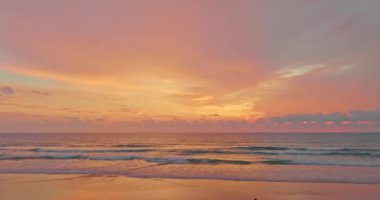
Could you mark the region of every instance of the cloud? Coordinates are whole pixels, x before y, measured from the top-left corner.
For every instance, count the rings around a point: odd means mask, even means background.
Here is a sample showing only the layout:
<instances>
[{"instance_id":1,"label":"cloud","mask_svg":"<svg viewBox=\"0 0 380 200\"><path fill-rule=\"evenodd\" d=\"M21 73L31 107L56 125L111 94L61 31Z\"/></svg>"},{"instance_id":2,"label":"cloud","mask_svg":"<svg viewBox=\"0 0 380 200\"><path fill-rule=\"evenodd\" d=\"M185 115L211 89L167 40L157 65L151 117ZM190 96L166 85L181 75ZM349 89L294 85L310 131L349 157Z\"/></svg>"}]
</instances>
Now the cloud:
<instances>
[{"instance_id":1,"label":"cloud","mask_svg":"<svg viewBox=\"0 0 380 200\"><path fill-rule=\"evenodd\" d=\"M51 94L51 92L45 90L41 90L27 87L22 87L4 86L0 86L0 94L7 95L14 95L17 93L18 95L29 96L50 96Z\"/></svg>"},{"instance_id":2,"label":"cloud","mask_svg":"<svg viewBox=\"0 0 380 200\"><path fill-rule=\"evenodd\" d=\"M376 109L378 110L370 111L359 111L359 110L347 112L350 117L351 121L361 121L376 122L380 122L380 109Z\"/></svg>"},{"instance_id":3,"label":"cloud","mask_svg":"<svg viewBox=\"0 0 380 200\"><path fill-rule=\"evenodd\" d=\"M0 93L1 93L5 95L11 95L15 93L15 91L12 87L6 86L0 86Z\"/></svg>"},{"instance_id":4,"label":"cloud","mask_svg":"<svg viewBox=\"0 0 380 200\"><path fill-rule=\"evenodd\" d=\"M136 109L125 107L120 107L122 108L112 109L108 110L108 112L113 113L120 113L133 114L140 115L145 113L146 111L147 110L140 109Z\"/></svg>"},{"instance_id":5,"label":"cloud","mask_svg":"<svg viewBox=\"0 0 380 200\"><path fill-rule=\"evenodd\" d=\"M312 114L296 114L261 118L256 120L252 119L224 118L218 114L213 114L202 116L197 119L185 119L175 116L145 117L138 120L111 120L99 117L91 119L85 118L80 118L74 115L59 117L52 117L41 115L35 115L19 113L0 112L0 121L1 131L43 131L68 131L72 132L85 131L90 131L105 132L109 131L126 132L132 131L153 132L163 131L180 132L207 132L211 131L220 132L270 132L274 131L279 132L299 131L306 132L324 132L339 131L341 132L380 131L380 109L369 111L349 111L344 113L338 112L324 114L320 113Z\"/></svg>"},{"instance_id":6,"label":"cloud","mask_svg":"<svg viewBox=\"0 0 380 200\"><path fill-rule=\"evenodd\" d=\"M380 109L369 111L360 111L360 110L344 112L336 112L325 114L320 113L314 114L291 114L280 116L271 117L258 119L256 122L258 124L269 124L273 123L286 124L323 124L327 122L331 124L339 124L346 123L344 124L355 123L380 123Z\"/></svg>"},{"instance_id":7,"label":"cloud","mask_svg":"<svg viewBox=\"0 0 380 200\"><path fill-rule=\"evenodd\" d=\"M304 66L298 67L287 68L280 70L278 73L281 77L286 78L290 78L304 75L305 74L309 73L317 69L325 67L325 65L308 65Z\"/></svg>"},{"instance_id":8,"label":"cloud","mask_svg":"<svg viewBox=\"0 0 380 200\"><path fill-rule=\"evenodd\" d=\"M38 96L50 96L51 94L51 92L43 91L34 90L30 91L30 93Z\"/></svg>"},{"instance_id":9,"label":"cloud","mask_svg":"<svg viewBox=\"0 0 380 200\"><path fill-rule=\"evenodd\" d=\"M88 110L88 118L95 118L97 114L109 119L118 114L118 119L135 115L134 121L139 120L141 116L176 115L179 119L196 120L202 116L218 113L221 119L231 120L221 124L245 124L248 116L281 116L293 113L314 113L319 112L332 114L310 114L274 119L278 124L289 119L307 119L318 121L334 121L353 120L354 113L331 113L351 109L367 110L379 107L380 97L379 39L380 29L378 8L380 1L368 0L305 1L301 0L277 1L272 0L264 1L174 1L169 0L153 1L120 1L109 3L102 1L83 0L79 2L63 1L39 1L35 2L4 0L0 9L0 55L5 55L0 57L0 77L6 86L0 88L0 96L12 95L12 102L2 102L30 106L43 104L46 108L26 110L23 106L4 106L0 108L28 113L51 113L54 108L69 107L72 114L79 110ZM126 109L112 108L111 103L121 103ZM251 124L247 123L244 129L251 129ZM29 88L33 83L41 88ZM218 127L214 119L211 127ZM192 125L199 124L192 121Z\"/></svg>"},{"instance_id":10,"label":"cloud","mask_svg":"<svg viewBox=\"0 0 380 200\"><path fill-rule=\"evenodd\" d=\"M253 125L249 122L238 119L212 120L207 120L217 116L207 116L203 118L195 120L187 120L176 117L165 116L165 119L145 118L137 121L135 120L126 120L112 121L102 118L86 119L73 116L55 117L51 117L44 115L27 114L11 112L0 112L0 132L77 132L81 131L98 132L103 132L116 131L120 132L141 131L145 132L148 131L153 132L164 131L185 132L198 131L196 132L219 131L227 131L248 130Z\"/></svg>"},{"instance_id":11,"label":"cloud","mask_svg":"<svg viewBox=\"0 0 380 200\"><path fill-rule=\"evenodd\" d=\"M256 28L247 23L251 22L243 20L240 11L247 13L251 11L243 5L251 4L247 2L231 3L227 1L222 1L215 4L205 1L195 3L191 1L175 2L165 0L158 2L143 1L139 2L114 2L110 5L100 1L82 1L74 4L66 1L56 2L48 1L22 4L6 1L0 9L0 25L5 28L0 34L4 38L0 40L9 56L8 63L36 70L75 76L93 76L100 77L104 75L114 76L132 74L147 70L165 74L171 71L186 71L191 73L195 76L203 76L204 66L214 65L216 69L222 64L229 66L250 63L252 55L242 55L234 53L233 49L252 51L252 44L256 38L251 36L256 35ZM251 38L249 42L240 39L241 35ZM249 25L244 31L239 29L243 25ZM220 56L228 59L219 60ZM213 69L207 74L212 75ZM27 23L24 19L28 16ZM65 13L71 13L70 17Z\"/></svg>"}]
</instances>

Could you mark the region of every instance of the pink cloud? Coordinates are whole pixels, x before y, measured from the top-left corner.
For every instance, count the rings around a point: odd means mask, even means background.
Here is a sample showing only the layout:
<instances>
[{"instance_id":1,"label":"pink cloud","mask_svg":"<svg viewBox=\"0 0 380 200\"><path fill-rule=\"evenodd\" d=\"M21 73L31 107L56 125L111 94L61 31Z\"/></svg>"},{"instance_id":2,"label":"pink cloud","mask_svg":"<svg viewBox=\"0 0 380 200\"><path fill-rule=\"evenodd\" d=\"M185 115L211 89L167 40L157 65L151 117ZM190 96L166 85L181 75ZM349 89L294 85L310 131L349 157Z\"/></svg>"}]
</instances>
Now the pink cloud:
<instances>
[{"instance_id":1,"label":"pink cloud","mask_svg":"<svg viewBox=\"0 0 380 200\"><path fill-rule=\"evenodd\" d=\"M80 113L81 107L88 102L95 105L88 110L88 119L70 120L45 117L57 124L66 124L73 129L97 127L100 122L88 120L103 117L103 110L127 113L135 117L124 122L111 122L106 118L107 127L121 130L130 127L140 131L149 127L165 130L171 126L175 129L202 130L270 130L269 127L250 121L251 116L267 116L266 120L289 129L297 126L300 130L324 128L326 122L333 126L370 129L378 123L368 120L357 120L341 111L356 109L367 110L378 108L380 100L379 58L380 46L379 1L338 0L334 1L231 1L225 0L185 1L112 1L108 2L84 0L79 2L38 0L33 2L5 0L0 8L0 70L17 74L13 79L4 74L0 88L1 108L20 109L26 106L35 109L24 114L47 113L55 108L54 112ZM56 98L54 91L43 88L30 88L18 75L67 83L58 94L62 98ZM169 121L156 120L158 115L171 115L173 111L184 111ZM114 109L107 106L115 102L122 102L125 109ZM291 115L291 113L329 113L340 111L330 115ZM143 116L154 120L143 122L141 126L133 124ZM221 116L211 119L202 117L213 113ZM35 127L52 127L46 122L41 122ZM295 122L285 120L292 117L301 119ZM318 117L333 118L320 121ZM175 80L170 84L165 84L167 80ZM287 116L271 119L270 116ZM50 107L40 106L42 102Z\"/></svg>"},{"instance_id":2,"label":"pink cloud","mask_svg":"<svg viewBox=\"0 0 380 200\"><path fill-rule=\"evenodd\" d=\"M190 120L183 119L173 116L159 119L155 118L147 118L136 121L111 121L103 118L89 119L81 119L77 117L51 117L40 115L33 115L18 113L0 113L0 120L1 132L65 132L78 132L83 131L94 132L105 132L109 131L126 132L166 131L185 132L206 132L210 131L225 132L269 132L273 131L280 132L294 131L301 132L359 131L380 131L380 109L370 111L349 111L345 113L338 112L326 114L316 113L318 114L296 114L272 117L262 118L255 120L229 119L219 118L219 115L214 115L204 116L198 119Z\"/></svg>"}]
</instances>

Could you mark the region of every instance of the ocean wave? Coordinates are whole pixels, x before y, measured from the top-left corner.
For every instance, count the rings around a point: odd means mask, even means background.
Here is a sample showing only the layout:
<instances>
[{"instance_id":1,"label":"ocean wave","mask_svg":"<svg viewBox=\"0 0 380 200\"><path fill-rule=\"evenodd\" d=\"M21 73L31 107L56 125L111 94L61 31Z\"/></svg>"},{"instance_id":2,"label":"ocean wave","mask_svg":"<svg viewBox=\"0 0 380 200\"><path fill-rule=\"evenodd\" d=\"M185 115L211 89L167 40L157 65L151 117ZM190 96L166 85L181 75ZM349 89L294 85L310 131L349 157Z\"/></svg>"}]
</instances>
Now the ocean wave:
<instances>
[{"instance_id":1,"label":"ocean wave","mask_svg":"<svg viewBox=\"0 0 380 200\"><path fill-rule=\"evenodd\" d=\"M142 160L145 158L141 156L89 156L91 157L86 158L90 160L108 161L116 161L120 160L118 161L129 160Z\"/></svg>"},{"instance_id":2,"label":"ocean wave","mask_svg":"<svg viewBox=\"0 0 380 200\"><path fill-rule=\"evenodd\" d=\"M248 146L246 147L237 147L234 149L245 150L249 150L248 154L249 153L260 155L295 155L293 156L302 155L333 156L348 156L371 157L380 157L380 149L357 148L300 148L283 147L271 146ZM239 152L243 154L248 152Z\"/></svg>"},{"instance_id":3,"label":"ocean wave","mask_svg":"<svg viewBox=\"0 0 380 200\"><path fill-rule=\"evenodd\" d=\"M145 152L152 151L152 149L57 149L39 148L32 148L34 149L30 149L30 151L38 152L42 152L61 153L110 153L115 152L113 153L122 152Z\"/></svg>"},{"instance_id":4,"label":"ocean wave","mask_svg":"<svg viewBox=\"0 0 380 200\"><path fill-rule=\"evenodd\" d=\"M189 150L180 150L180 153L188 155L188 154L192 155L190 154L237 154L240 152L235 152L226 150L222 150L214 149L209 150L197 149L191 149Z\"/></svg>"},{"instance_id":5,"label":"ocean wave","mask_svg":"<svg viewBox=\"0 0 380 200\"><path fill-rule=\"evenodd\" d=\"M380 152L380 149L363 148L338 148L340 149L336 149L336 151L373 151Z\"/></svg>"},{"instance_id":6,"label":"ocean wave","mask_svg":"<svg viewBox=\"0 0 380 200\"><path fill-rule=\"evenodd\" d=\"M0 160L21 160L38 159L55 159L59 160L64 159L87 159L87 157L83 155L53 155L35 156L7 156L5 155L0 157Z\"/></svg>"},{"instance_id":7,"label":"ocean wave","mask_svg":"<svg viewBox=\"0 0 380 200\"><path fill-rule=\"evenodd\" d=\"M380 157L380 154L376 153L364 152L339 152L334 151L328 152L316 152L311 151L307 152L253 152L253 154L262 155L280 155L299 156L346 156L365 157Z\"/></svg>"},{"instance_id":8,"label":"ocean wave","mask_svg":"<svg viewBox=\"0 0 380 200\"><path fill-rule=\"evenodd\" d=\"M190 163L199 164L203 163L212 164L231 164L242 165L246 165L253 164L253 162L240 160L233 160L215 159L201 159L191 158L186 160Z\"/></svg>"},{"instance_id":9,"label":"ocean wave","mask_svg":"<svg viewBox=\"0 0 380 200\"><path fill-rule=\"evenodd\" d=\"M286 160L276 159L272 159L270 160L266 160L259 162L261 163L271 165L294 165L295 163L291 160Z\"/></svg>"},{"instance_id":10,"label":"ocean wave","mask_svg":"<svg viewBox=\"0 0 380 200\"><path fill-rule=\"evenodd\" d=\"M142 144L122 144L118 145L114 145L111 147L124 148L144 148L151 147L154 145Z\"/></svg>"},{"instance_id":11,"label":"ocean wave","mask_svg":"<svg viewBox=\"0 0 380 200\"><path fill-rule=\"evenodd\" d=\"M324 166L337 166L366 167L380 167L380 164L356 161L333 161L329 160L323 161L324 160L314 161L303 161L295 160L277 159L270 159L266 160L260 161L260 163L270 165L305 165Z\"/></svg>"},{"instance_id":12,"label":"ocean wave","mask_svg":"<svg viewBox=\"0 0 380 200\"><path fill-rule=\"evenodd\" d=\"M261 150L283 151L289 150L308 151L375 151L380 152L380 149L364 148L341 148L335 147L337 148L332 147L326 148L320 148L322 147L316 148L297 147L293 147L273 146L238 146L240 147L235 147L235 149L246 150L250 150L254 151Z\"/></svg>"},{"instance_id":13,"label":"ocean wave","mask_svg":"<svg viewBox=\"0 0 380 200\"><path fill-rule=\"evenodd\" d=\"M278 151L291 149L287 147L270 146L244 146L242 147L236 147L236 149L245 150L250 150L254 151L259 150L273 150Z\"/></svg>"},{"instance_id":14,"label":"ocean wave","mask_svg":"<svg viewBox=\"0 0 380 200\"><path fill-rule=\"evenodd\" d=\"M351 153L343 152L328 152L330 153L326 153L322 155L328 155L345 156L357 156L372 157L376 157L380 156L379 154L375 154L366 152L349 152Z\"/></svg>"},{"instance_id":15,"label":"ocean wave","mask_svg":"<svg viewBox=\"0 0 380 200\"><path fill-rule=\"evenodd\" d=\"M151 157L135 156L131 156L105 157L101 157L97 156L95 157L89 157L90 160L105 160L103 161L110 160L143 160L147 162L150 162L164 164L228 164L245 165L252 164L252 162L240 160L215 159L205 158L165 158Z\"/></svg>"},{"instance_id":16,"label":"ocean wave","mask_svg":"<svg viewBox=\"0 0 380 200\"><path fill-rule=\"evenodd\" d=\"M199 159L193 158L170 158L172 157L166 158L155 157L133 156L88 156L80 154L78 155L55 155L33 156L6 156L0 157L0 160L15 160L38 159L55 159L59 160L64 159L73 159L71 160L79 159L84 160L107 161L117 161L138 160L142 160L148 162L158 163L163 164L230 164L243 165L252 164L252 162L240 160L235 160L215 159L203 158Z\"/></svg>"},{"instance_id":17,"label":"ocean wave","mask_svg":"<svg viewBox=\"0 0 380 200\"><path fill-rule=\"evenodd\" d=\"M364 157L380 157L380 149L360 148L310 148L296 147L274 146L251 146L229 147L221 148L199 149L176 149L168 150L156 148L145 148L150 145L136 144L128 144L126 145L117 145L113 148L84 149L78 148L42 148L44 147L17 149L0 149L0 152L15 151L30 151L40 153L76 153L80 154L93 153L139 153L159 151L170 153L175 153L181 155L213 154L239 155L239 154L243 155L252 154L267 156L331 156L341 156ZM129 147L124 149L122 146ZM120 146L117 149L116 146Z\"/></svg>"},{"instance_id":18,"label":"ocean wave","mask_svg":"<svg viewBox=\"0 0 380 200\"><path fill-rule=\"evenodd\" d=\"M324 166L343 166L360 167L380 167L380 165L379 163L375 163L356 161L293 161L288 165L305 165Z\"/></svg>"},{"instance_id":19,"label":"ocean wave","mask_svg":"<svg viewBox=\"0 0 380 200\"><path fill-rule=\"evenodd\" d=\"M352 161L319 160L311 161L300 160L280 159L266 159L259 161L252 162L254 161L231 159L207 158L197 158L175 157L156 157L134 156L91 156L80 154L75 154L63 155L52 155L30 156L14 156L4 155L0 156L0 160L31 160L35 159L48 160L82 160L105 161L122 161L141 160L146 162L162 164L200 164L217 165L221 164L240 165L262 164L269 165L305 165L328 166L350 166L373 167L380 167L379 163L370 162Z\"/></svg>"},{"instance_id":20,"label":"ocean wave","mask_svg":"<svg viewBox=\"0 0 380 200\"><path fill-rule=\"evenodd\" d=\"M180 179L185 180L189 179L208 180L247 181L283 182L303 183L307 184L312 183L324 183L363 184L380 184L380 180L378 176L372 178L362 177L345 173L340 173L334 172L334 176L325 175L319 176L308 175L298 176L302 172L294 171L286 172L287 175L273 176L265 176L260 173L256 175L252 173L248 175L234 175L219 173L202 173L198 174L190 173L176 173L176 170L172 173L141 173L141 171L134 172L133 170L119 171L95 168L97 169L88 168L80 169L75 168L73 169L48 169L44 168L34 169L10 169L0 169L0 174L34 174L71 175L88 176L111 177L145 178L152 179L150 178L167 179ZM378 172L377 170L372 173Z\"/></svg>"}]
</instances>

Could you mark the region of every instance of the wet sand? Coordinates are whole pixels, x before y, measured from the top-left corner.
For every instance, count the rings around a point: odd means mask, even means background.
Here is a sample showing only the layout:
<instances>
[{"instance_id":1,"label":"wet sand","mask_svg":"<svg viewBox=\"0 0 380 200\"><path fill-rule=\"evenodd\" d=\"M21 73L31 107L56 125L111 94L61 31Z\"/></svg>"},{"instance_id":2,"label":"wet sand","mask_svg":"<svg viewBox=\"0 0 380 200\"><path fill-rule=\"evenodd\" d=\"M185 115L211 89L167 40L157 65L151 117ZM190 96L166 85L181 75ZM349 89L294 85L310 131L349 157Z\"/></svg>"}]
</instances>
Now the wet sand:
<instances>
[{"instance_id":1,"label":"wet sand","mask_svg":"<svg viewBox=\"0 0 380 200\"><path fill-rule=\"evenodd\" d=\"M183 200L253 200L256 198L259 200L334 200L338 199L347 200L373 200L380 199L380 184L347 184L325 183L304 183L270 182L236 181L210 180L166 179L132 178L121 176L89 175L56 175L34 174L0 174L0 200L127 200Z\"/></svg>"}]
</instances>

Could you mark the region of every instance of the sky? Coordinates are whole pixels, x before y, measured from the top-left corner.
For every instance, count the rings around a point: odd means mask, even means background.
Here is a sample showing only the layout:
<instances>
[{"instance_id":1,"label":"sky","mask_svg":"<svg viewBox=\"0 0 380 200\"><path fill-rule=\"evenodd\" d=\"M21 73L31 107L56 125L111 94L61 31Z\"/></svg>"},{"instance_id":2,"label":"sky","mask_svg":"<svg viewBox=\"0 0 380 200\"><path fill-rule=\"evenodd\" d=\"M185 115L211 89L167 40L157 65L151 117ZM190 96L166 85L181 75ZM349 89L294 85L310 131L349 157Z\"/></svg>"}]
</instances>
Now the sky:
<instances>
[{"instance_id":1,"label":"sky","mask_svg":"<svg viewBox=\"0 0 380 200\"><path fill-rule=\"evenodd\" d=\"M84 0L34 0L1 0L0 5L0 132L29 132L134 131L294 131L302 132L329 131L380 131L380 16L378 0L267 0L263 1L247 0Z\"/></svg>"}]
</instances>

